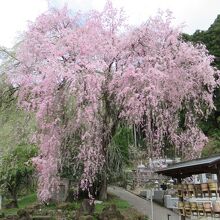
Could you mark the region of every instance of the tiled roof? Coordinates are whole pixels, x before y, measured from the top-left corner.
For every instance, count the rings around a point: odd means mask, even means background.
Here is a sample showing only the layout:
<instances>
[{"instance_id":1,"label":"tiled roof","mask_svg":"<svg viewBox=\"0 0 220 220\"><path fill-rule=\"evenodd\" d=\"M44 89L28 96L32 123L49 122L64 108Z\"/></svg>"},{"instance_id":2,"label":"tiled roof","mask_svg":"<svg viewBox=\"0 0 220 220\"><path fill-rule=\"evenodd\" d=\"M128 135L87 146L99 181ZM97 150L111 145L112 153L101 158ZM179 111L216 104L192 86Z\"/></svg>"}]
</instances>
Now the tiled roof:
<instances>
[{"instance_id":1,"label":"tiled roof","mask_svg":"<svg viewBox=\"0 0 220 220\"><path fill-rule=\"evenodd\" d=\"M208 171L213 173L217 168L218 167L214 166L220 164L220 155L215 156L206 158L202 158L188 161L177 163L168 167L167 168L156 171L156 173L161 174L163 174L169 176L189 176L193 174L193 173L197 174L201 173L205 173Z\"/></svg>"}]
</instances>

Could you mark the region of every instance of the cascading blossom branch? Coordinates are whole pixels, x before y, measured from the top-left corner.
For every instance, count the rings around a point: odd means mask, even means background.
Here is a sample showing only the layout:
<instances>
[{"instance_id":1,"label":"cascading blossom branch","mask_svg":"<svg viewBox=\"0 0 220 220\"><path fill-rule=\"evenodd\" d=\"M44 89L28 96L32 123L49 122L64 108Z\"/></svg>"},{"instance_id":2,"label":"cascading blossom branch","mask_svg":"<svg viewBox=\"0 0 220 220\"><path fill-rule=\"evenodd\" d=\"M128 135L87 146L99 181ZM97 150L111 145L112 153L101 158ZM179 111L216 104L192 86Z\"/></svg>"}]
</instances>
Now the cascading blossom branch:
<instances>
[{"instance_id":1,"label":"cascading blossom branch","mask_svg":"<svg viewBox=\"0 0 220 220\"><path fill-rule=\"evenodd\" d=\"M39 174L39 185L38 196L41 201L48 201L52 196L52 192L59 190L59 173L62 168L62 154L61 147L66 136L70 134L76 134L78 142L65 148L75 148L77 153L76 158L83 170L79 180L81 189L88 189L92 186L97 174L107 167L106 160L108 147L120 121L126 121L131 124L141 125L145 133L146 146L152 149L152 156L159 156L165 147L165 140L185 152L184 156L199 155L206 141L205 137L197 125L200 118L206 118L214 107L212 98L214 90L218 85L219 72L210 65L213 60L203 45L194 46L181 40L179 29L172 27L170 14L159 15L151 19L137 28L131 28L126 32L125 19L122 12L115 9L109 1L102 12L93 11L86 14L77 14L71 17L66 8L59 10L52 10L38 17L36 21L30 25L17 51L17 58L20 62L11 73L11 78L19 87L19 102L26 110L35 112L38 126L38 136L37 141L40 151L39 157L33 159Z\"/></svg>"}]
</instances>

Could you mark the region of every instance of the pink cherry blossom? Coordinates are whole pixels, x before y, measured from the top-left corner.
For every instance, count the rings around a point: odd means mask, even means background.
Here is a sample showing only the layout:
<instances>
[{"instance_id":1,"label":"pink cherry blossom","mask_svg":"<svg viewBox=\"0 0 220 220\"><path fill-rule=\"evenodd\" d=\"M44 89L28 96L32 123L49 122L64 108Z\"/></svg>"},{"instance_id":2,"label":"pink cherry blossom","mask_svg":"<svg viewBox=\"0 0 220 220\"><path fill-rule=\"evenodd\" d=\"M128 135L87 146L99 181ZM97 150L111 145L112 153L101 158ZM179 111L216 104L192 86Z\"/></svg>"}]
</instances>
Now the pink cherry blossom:
<instances>
[{"instance_id":1,"label":"pink cherry blossom","mask_svg":"<svg viewBox=\"0 0 220 220\"><path fill-rule=\"evenodd\" d=\"M66 137L76 135L81 140L73 145L77 152L76 163L82 164L83 170L79 183L81 188L87 190L105 166L108 147L120 121L125 121L131 125L135 124L141 126L145 134L146 149L150 147L152 151L150 156L155 157L162 155L165 145L165 139L178 150L183 152L183 157L193 158L199 156L207 139L198 126L199 120L207 117L214 107L213 100L213 91L218 85L219 72L209 64L214 60L203 45L195 46L181 39L181 29L172 27L172 18L170 13L159 14L138 27L128 28L123 12L115 9L109 1L102 12L93 11L86 14L78 14L71 16L66 8L59 10L51 10L37 18L35 22L30 24L16 54L20 64L11 71L11 78L19 87L19 102L26 110L35 112L38 126L37 142L39 147L39 156L33 159L39 174L39 181L38 196L41 201L48 201L51 197L53 191L59 190L59 173L62 168L61 158L62 154L61 147Z\"/></svg>"}]
</instances>

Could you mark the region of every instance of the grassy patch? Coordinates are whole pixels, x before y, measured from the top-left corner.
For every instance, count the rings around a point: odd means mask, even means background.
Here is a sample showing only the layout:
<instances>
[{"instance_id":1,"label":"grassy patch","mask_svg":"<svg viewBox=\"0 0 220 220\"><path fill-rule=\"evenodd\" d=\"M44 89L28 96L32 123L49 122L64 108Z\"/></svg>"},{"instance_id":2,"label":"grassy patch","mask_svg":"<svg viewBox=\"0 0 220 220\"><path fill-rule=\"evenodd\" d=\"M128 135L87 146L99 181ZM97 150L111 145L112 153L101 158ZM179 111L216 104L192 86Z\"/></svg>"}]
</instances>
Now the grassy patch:
<instances>
[{"instance_id":1,"label":"grassy patch","mask_svg":"<svg viewBox=\"0 0 220 220\"><path fill-rule=\"evenodd\" d=\"M28 195L24 197L20 200L18 204L19 206L19 208L24 208L29 205L35 203L37 201L37 197L35 193Z\"/></svg>"},{"instance_id":2,"label":"grassy patch","mask_svg":"<svg viewBox=\"0 0 220 220\"><path fill-rule=\"evenodd\" d=\"M127 201L122 200L116 196L110 194L109 196L108 194L108 200L100 204L96 204L95 209L95 215L97 216L98 214L102 212L103 208L104 208L112 204L116 205L117 208L122 214L125 218L125 220L133 220L142 219L147 220L148 218L141 215L138 211L133 208L132 207Z\"/></svg>"},{"instance_id":3,"label":"grassy patch","mask_svg":"<svg viewBox=\"0 0 220 220\"><path fill-rule=\"evenodd\" d=\"M3 209L2 208L1 213L3 213L7 216L11 215L15 215L17 212L18 208L13 208L9 209Z\"/></svg>"},{"instance_id":4,"label":"grassy patch","mask_svg":"<svg viewBox=\"0 0 220 220\"><path fill-rule=\"evenodd\" d=\"M109 195L107 200L100 204L96 204L95 209L95 215L96 217L97 216L102 212L103 208L104 208L113 204L116 205L117 209L124 215L126 220L134 220L139 219L140 214L136 210L131 207L127 201L122 200L119 198L115 196L111 195ZM2 211L6 216L11 215L16 215L18 209L22 209L34 204L37 202L37 197L35 193L22 197L18 202L19 208L7 209L3 209ZM68 211L74 210L79 208L82 201L78 201L70 204L64 209L63 210L70 210ZM60 205L53 204L49 204L49 205L42 207L42 211L56 210L59 206ZM96 219L94 216L94 220L96 220ZM60 208L62 209L60 206L59 210Z\"/></svg>"},{"instance_id":5,"label":"grassy patch","mask_svg":"<svg viewBox=\"0 0 220 220\"><path fill-rule=\"evenodd\" d=\"M103 202L104 203L98 204L96 204L95 208L95 212L98 213L100 213L103 209L104 208L112 204L115 204L117 208L117 209L121 210L130 208L131 207L128 203L127 201L122 200L117 197L112 195L108 195L108 200Z\"/></svg>"},{"instance_id":6,"label":"grassy patch","mask_svg":"<svg viewBox=\"0 0 220 220\"><path fill-rule=\"evenodd\" d=\"M17 213L18 209L20 209L24 208L29 205L33 204L37 201L37 197L35 193L28 195L23 197L18 200L18 208L4 209L2 209L2 212L6 214L4 215L15 215Z\"/></svg>"}]
</instances>

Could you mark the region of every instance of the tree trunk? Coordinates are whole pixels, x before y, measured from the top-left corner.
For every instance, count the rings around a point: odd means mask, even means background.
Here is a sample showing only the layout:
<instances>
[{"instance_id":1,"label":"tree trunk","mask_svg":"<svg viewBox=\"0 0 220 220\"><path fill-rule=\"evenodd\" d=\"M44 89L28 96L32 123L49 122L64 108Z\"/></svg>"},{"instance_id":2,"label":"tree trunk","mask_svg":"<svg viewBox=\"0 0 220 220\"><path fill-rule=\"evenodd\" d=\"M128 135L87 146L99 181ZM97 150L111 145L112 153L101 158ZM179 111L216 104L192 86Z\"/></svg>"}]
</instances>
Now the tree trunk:
<instances>
[{"instance_id":1,"label":"tree trunk","mask_svg":"<svg viewBox=\"0 0 220 220\"><path fill-rule=\"evenodd\" d=\"M12 196L15 207L18 208L18 206L17 193L15 191Z\"/></svg>"},{"instance_id":2,"label":"tree trunk","mask_svg":"<svg viewBox=\"0 0 220 220\"><path fill-rule=\"evenodd\" d=\"M7 186L7 190L11 196L12 197L12 201L7 205L11 206L8 208L18 208L17 193L17 188L13 185L8 184Z\"/></svg>"},{"instance_id":3,"label":"tree trunk","mask_svg":"<svg viewBox=\"0 0 220 220\"><path fill-rule=\"evenodd\" d=\"M14 189L8 189L9 193L11 194L12 200L7 206L9 207L7 208L18 208L18 203L16 190Z\"/></svg>"},{"instance_id":4,"label":"tree trunk","mask_svg":"<svg viewBox=\"0 0 220 220\"><path fill-rule=\"evenodd\" d=\"M101 185L99 195L99 200L103 201L107 200L107 178L106 173L104 173L101 180Z\"/></svg>"},{"instance_id":5,"label":"tree trunk","mask_svg":"<svg viewBox=\"0 0 220 220\"><path fill-rule=\"evenodd\" d=\"M101 177L100 189L99 194L99 199L102 201L107 200L107 187L108 183L107 181L108 161L108 157L107 159L108 153L108 147L111 142L111 140L115 133L118 125L119 112L115 111L115 108L111 106L112 99L111 101L109 98L108 88L108 84L111 77L110 71L109 72L107 76L107 79L104 91L103 101L104 109L103 119L102 138L102 153L105 159L102 176ZM114 63L110 64L109 69L109 70L112 68L110 67Z\"/></svg>"}]
</instances>

